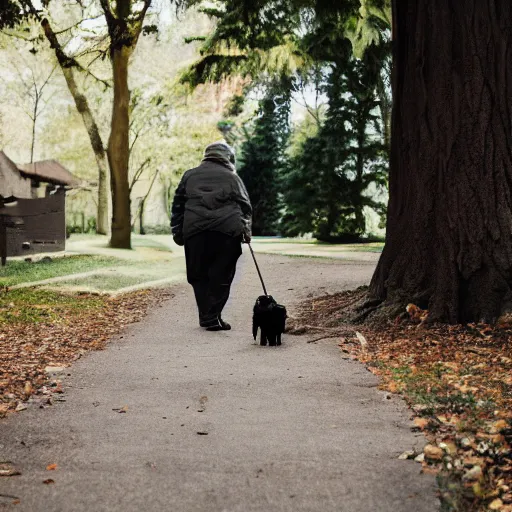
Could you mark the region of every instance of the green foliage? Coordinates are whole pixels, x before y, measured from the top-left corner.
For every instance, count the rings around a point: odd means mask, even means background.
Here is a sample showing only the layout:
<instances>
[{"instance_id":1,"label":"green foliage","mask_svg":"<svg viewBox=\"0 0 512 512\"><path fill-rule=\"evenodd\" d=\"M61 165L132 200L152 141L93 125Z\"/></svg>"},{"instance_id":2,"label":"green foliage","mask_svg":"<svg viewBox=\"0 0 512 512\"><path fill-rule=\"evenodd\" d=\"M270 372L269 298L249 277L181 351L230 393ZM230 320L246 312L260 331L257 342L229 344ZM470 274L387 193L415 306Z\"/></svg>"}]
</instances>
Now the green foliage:
<instances>
[{"instance_id":1,"label":"green foliage","mask_svg":"<svg viewBox=\"0 0 512 512\"><path fill-rule=\"evenodd\" d=\"M258 113L251 126L244 128L246 139L242 146L241 151L239 174L246 186L253 206L253 234L259 236L272 235L276 234L278 222L280 215L280 198L279 179L285 164L285 151L289 135L290 109L290 88L286 80L275 80L267 86L265 96L260 102Z\"/></svg>"},{"instance_id":2,"label":"green foliage","mask_svg":"<svg viewBox=\"0 0 512 512\"><path fill-rule=\"evenodd\" d=\"M373 45L377 47L383 45L387 44L388 37L387 33L391 27L391 0L361 0L361 6L358 14L350 18L347 23L346 32L352 43L355 55L359 58L363 58L365 51Z\"/></svg>"},{"instance_id":3,"label":"green foliage","mask_svg":"<svg viewBox=\"0 0 512 512\"><path fill-rule=\"evenodd\" d=\"M238 116L242 114L244 109L245 97L243 94L235 94L231 99L227 106L225 113L226 117L234 117Z\"/></svg>"},{"instance_id":4,"label":"green foliage","mask_svg":"<svg viewBox=\"0 0 512 512\"><path fill-rule=\"evenodd\" d=\"M26 4L20 5L19 1L13 0L0 0L0 30L6 28L10 28L16 25L26 19L30 14L25 5Z\"/></svg>"},{"instance_id":5,"label":"green foliage","mask_svg":"<svg viewBox=\"0 0 512 512\"><path fill-rule=\"evenodd\" d=\"M225 0L220 3L222 9L205 7L201 10L216 19L216 28L205 41L200 50L201 58L187 70L181 80L193 87L208 81L218 82L229 76L237 75L257 79L262 70L274 75L292 74L303 63L304 55L297 46L298 34L303 26L301 13L294 1L284 0L273 1L265 0L251 2L244 0Z\"/></svg>"},{"instance_id":6,"label":"green foliage","mask_svg":"<svg viewBox=\"0 0 512 512\"><path fill-rule=\"evenodd\" d=\"M218 82L230 75L239 74L243 76L247 76L248 72L244 69L242 65L248 58L243 55L221 55L216 54L212 55L207 55L193 65L185 72L181 78L181 82L189 84L191 88L195 88L199 85L209 81Z\"/></svg>"},{"instance_id":7,"label":"green foliage","mask_svg":"<svg viewBox=\"0 0 512 512\"><path fill-rule=\"evenodd\" d=\"M169 224L166 224L162 225L150 225L144 226L144 230L146 235L171 235L171 229Z\"/></svg>"},{"instance_id":8,"label":"green foliage","mask_svg":"<svg viewBox=\"0 0 512 512\"><path fill-rule=\"evenodd\" d=\"M307 137L292 159L284 176L284 191L285 213L281 222L283 234L293 236L313 232L320 241L349 241L365 235L366 230L365 208L372 208L380 213L384 206L370 197L369 187L380 188L386 186L386 156L380 133L381 127L380 118L375 114L378 104L373 87L368 87L368 73L363 64L350 57L343 65L333 64L323 89L329 100L329 108L324 122L316 135Z\"/></svg>"},{"instance_id":9,"label":"green foliage","mask_svg":"<svg viewBox=\"0 0 512 512\"><path fill-rule=\"evenodd\" d=\"M310 117L292 137L291 159L286 164L284 151L273 131L277 121L261 102L261 110L250 129L245 129L240 174L246 183L255 207L254 220L255 234L275 233L280 215L281 232L292 236L313 232L323 240L356 239L366 233L366 213L369 207L379 214L383 214L383 204L371 198L387 186L386 169L387 152L382 140L389 140L389 103L382 72L389 54L390 0L346 0L338 3L306 0L222 0L213 14L217 21L215 30L205 41L201 49L202 58L190 68L183 80L194 86L209 81L219 81L231 75L250 77L254 83L287 77L289 97L298 93L298 88L313 84L329 99L327 113L307 107ZM219 128L234 140L236 135L231 125ZM354 53L362 60L355 60Z\"/></svg>"}]
</instances>

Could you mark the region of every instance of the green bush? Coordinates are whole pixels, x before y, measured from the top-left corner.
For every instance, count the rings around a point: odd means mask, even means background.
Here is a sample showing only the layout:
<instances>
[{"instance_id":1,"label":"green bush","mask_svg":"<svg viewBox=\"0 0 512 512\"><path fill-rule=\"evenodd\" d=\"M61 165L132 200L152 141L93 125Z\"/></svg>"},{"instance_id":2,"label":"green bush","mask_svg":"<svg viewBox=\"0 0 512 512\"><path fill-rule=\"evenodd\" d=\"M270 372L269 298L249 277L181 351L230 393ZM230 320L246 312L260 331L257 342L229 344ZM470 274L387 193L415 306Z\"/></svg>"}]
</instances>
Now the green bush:
<instances>
[{"instance_id":1,"label":"green bush","mask_svg":"<svg viewBox=\"0 0 512 512\"><path fill-rule=\"evenodd\" d=\"M171 233L170 225L151 225L147 226L144 226L144 228L145 234L154 235L170 235Z\"/></svg>"}]
</instances>

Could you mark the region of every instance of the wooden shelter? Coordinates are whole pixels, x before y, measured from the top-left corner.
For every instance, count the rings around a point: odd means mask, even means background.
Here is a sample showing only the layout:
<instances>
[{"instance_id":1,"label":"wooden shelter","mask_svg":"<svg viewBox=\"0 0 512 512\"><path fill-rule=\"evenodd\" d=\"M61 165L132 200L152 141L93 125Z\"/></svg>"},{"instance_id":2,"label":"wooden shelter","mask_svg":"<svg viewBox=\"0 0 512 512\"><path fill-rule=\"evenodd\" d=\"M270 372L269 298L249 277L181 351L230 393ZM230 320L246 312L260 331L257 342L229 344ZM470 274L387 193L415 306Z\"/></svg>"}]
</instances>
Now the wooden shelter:
<instances>
[{"instance_id":1,"label":"wooden shelter","mask_svg":"<svg viewBox=\"0 0 512 512\"><path fill-rule=\"evenodd\" d=\"M22 177L30 180L32 191L32 196L37 198L37 190L42 184L46 184L46 191L45 196L48 196L55 189L64 187L69 188L73 188L79 185L79 181L63 166L57 160L45 160L43 161L17 166Z\"/></svg>"},{"instance_id":2,"label":"wooden shelter","mask_svg":"<svg viewBox=\"0 0 512 512\"><path fill-rule=\"evenodd\" d=\"M0 258L3 266L8 256L16 256L47 252L55 252L64 250L66 237L65 204L65 191L76 186L80 183L71 173L55 160L50 160L17 166L0 150ZM39 193L42 185L45 185L44 194Z\"/></svg>"},{"instance_id":3,"label":"wooden shelter","mask_svg":"<svg viewBox=\"0 0 512 512\"><path fill-rule=\"evenodd\" d=\"M2 151L0 151L0 197L6 200L13 198L31 198L31 182L22 176L16 164Z\"/></svg>"}]
</instances>

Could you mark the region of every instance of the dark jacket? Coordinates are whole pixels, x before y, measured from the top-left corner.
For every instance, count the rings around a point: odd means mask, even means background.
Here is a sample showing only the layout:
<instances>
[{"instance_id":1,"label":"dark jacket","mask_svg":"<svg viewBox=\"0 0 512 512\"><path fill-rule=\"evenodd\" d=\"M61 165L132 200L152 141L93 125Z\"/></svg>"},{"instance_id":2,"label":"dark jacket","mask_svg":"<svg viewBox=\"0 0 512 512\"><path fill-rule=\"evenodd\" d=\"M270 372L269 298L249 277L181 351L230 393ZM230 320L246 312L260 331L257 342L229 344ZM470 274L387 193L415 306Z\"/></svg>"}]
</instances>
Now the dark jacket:
<instances>
[{"instance_id":1,"label":"dark jacket","mask_svg":"<svg viewBox=\"0 0 512 512\"><path fill-rule=\"evenodd\" d=\"M184 174L175 194L172 208L171 229L176 244L183 245L185 240L203 231L215 231L224 233L232 236L251 235L252 215L252 208L247 191L240 177L235 173L231 167L219 161L205 160L199 167L189 170Z\"/></svg>"}]
</instances>

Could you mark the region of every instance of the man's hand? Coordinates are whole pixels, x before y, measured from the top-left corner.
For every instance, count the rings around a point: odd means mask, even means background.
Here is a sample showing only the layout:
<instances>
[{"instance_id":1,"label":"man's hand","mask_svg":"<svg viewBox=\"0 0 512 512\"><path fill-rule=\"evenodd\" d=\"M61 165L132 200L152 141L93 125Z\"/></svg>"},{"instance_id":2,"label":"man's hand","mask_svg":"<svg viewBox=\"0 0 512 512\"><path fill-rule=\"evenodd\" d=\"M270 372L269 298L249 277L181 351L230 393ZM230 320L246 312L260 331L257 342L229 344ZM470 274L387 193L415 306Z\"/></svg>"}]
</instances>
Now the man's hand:
<instances>
[{"instance_id":1,"label":"man's hand","mask_svg":"<svg viewBox=\"0 0 512 512\"><path fill-rule=\"evenodd\" d=\"M243 243L250 244L252 239L251 235L244 233L242 239Z\"/></svg>"},{"instance_id":2,"label":"man's hand","mask_svg":"<svg viewBox=\"0 0 512 512\"><path fill-rule=\"evenodd\" d=\"M179 234L175 234L173 237L174 242L179 246L184 246L184 240L183 235Z\"/></svg>"}]
</instances>

